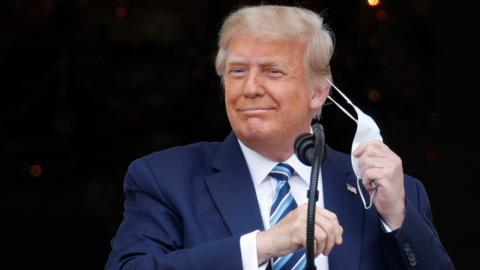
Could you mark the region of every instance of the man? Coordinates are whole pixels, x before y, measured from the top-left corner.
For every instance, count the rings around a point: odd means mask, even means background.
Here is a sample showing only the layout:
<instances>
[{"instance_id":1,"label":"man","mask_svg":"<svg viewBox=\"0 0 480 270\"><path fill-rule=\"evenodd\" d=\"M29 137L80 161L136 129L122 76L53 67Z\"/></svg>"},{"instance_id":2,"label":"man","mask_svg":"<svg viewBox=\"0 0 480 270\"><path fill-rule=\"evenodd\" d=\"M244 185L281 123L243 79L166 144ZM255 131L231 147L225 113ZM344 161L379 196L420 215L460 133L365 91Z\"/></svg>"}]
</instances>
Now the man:
<instances>
[{"instance_id":1,"label":"man","mask_svg":"<svg viewBox=\"0 0 480 270\"><path fill-rule=\"evenodd\" d=\"M330 90L328 81L331 77L329 63L333 50L332 38L319 15L301 8L277 6L244 7L231 14L224 23L220 34L216 68L224 84L227 115L233 131L223 142L201 143L164 150L136 160L130 166L125 179L125 206L124 219L112 243L112 251L105 269L266 269L303 269L305 264L306 192L309 185L311 168L302 164L294 154L294 140L298 135L310 131L311 118L321 110ZM441 244L432 223L427 196L420 181L404 175L400 158L380 141L370 141L361 144L354 152L359 161L363 183L369 192L373 192L371 181L375 180L374 208L365 211L358 195L347 190L344 185L353 186L356 180L349 157L326 147L322 162L318 205L315 218L315 263L319 269L453 269L453 265Z\"/></svg>"}]
</instances>

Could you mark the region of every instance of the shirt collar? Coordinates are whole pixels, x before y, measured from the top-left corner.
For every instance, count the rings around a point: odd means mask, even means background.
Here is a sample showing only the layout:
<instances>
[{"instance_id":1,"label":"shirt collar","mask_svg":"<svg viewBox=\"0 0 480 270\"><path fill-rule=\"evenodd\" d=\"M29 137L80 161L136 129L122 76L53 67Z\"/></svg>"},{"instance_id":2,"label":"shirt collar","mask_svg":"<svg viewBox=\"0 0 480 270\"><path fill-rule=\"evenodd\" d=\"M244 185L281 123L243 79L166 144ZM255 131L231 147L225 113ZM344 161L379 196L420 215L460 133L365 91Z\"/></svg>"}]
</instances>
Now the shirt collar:
<instances>
[{"instance_id":1,"label":"shirt collar","mask_svg":"<svg viewBox=\"0 0 480 270\"><path fill-rule=\"evenodd\" d=\"M247 146L239 139L238 140L239 144L244 156L254 184L256 188L259 186L262 181L264 181L270 172L278 163L267 158ZM309 185L310 179L311 167L305 165L299 160L295 154L293 154L286 160L282 163L286 163L294 168L296 174L304 181Z\"/></svg>"}]
</instances>

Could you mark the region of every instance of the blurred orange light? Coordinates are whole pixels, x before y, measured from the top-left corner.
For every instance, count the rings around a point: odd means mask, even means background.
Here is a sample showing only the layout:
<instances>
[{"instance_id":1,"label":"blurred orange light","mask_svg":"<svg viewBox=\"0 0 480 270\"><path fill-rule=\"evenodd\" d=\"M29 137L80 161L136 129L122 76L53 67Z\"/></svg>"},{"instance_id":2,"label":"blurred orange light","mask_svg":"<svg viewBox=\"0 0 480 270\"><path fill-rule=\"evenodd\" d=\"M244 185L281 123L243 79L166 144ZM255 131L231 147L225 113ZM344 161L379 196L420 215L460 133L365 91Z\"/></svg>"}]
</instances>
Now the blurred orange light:
<instances>
[{"instance_id":1,"label":"blurred orange light","mask_svg":"<svg viewBox=\"0 0 480 270\"><path fill-rule=\"evenodd\" d=\"M29 171L31 176L35 178L39 177L42 173L42 167L40 165L36 164L35 164L31 166L30 165L30 169Z\"/></svg>"},{"instance_id":2,"label":"blurred orange light","mask_svg":"<svg viewBox=\"0 0 480 270\"><path fill-rule=\"evenodd\" d=\"M380 4L380 0L367 0L369 6L373 6L371 7L378 6Z\"/></svg>"}]
</instances>

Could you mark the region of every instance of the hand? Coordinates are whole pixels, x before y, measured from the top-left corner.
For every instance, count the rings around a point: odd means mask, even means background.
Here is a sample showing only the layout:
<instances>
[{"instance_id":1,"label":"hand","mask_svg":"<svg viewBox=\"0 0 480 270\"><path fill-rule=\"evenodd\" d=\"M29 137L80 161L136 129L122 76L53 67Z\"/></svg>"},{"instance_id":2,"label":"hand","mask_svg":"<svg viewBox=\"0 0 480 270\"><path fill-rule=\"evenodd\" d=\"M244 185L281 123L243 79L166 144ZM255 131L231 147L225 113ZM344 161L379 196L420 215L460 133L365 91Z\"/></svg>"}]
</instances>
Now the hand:
<instances>
[{"instance_id":1,"label":"hand","mask_svg":"<svg viewBox=\"0 0 480 270\"><path fill-rule=\"evenodd\" d=\"M257 240L257 248L258 262L260 264L273 257L279 257L294 252L299 249L306 247L307 204L304 204L299 207L288 214L270 229L262 232L257 233L256 242ZM327 256L335 244L340 245L343 241L342 237L343 229L339 224L335 214L325 209L317 209L315 217L315 233L314 237L315 243L315 257L322 253Z\"/></svg>"},{"instance_id":2,"label":"hand","mask_svg":"<svg viewBox=\"0 0 480 270\"><path fill-rule=\"evenodd\" d=\"M360 144L353 154L355 157L359 158L359 165L363 184L371 195L375 185L377 190L373 202L377 210L387 225L394 230L399 228L403 221L405 214L405 201L404 178L401 159L384 144L379 141L370 141Z\"/></svg>"}]
</instances>

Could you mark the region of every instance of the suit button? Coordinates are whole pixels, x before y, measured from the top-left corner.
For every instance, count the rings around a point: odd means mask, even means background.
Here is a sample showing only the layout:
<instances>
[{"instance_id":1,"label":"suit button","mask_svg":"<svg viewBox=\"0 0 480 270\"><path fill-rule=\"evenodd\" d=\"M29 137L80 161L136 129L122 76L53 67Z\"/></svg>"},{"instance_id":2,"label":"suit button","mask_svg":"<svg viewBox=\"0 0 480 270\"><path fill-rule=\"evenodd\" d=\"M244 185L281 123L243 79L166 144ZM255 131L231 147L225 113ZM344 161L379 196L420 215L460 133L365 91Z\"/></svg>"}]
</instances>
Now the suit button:
<instances>
[{"instance_id":1,"label":"suit button","mask_svg":"<svg viewBox=\"0 0 480 270\"><path fill-rule=\"evenodd\" d=\"M411 266L415 266L417 263L416 257L414 253L412 252L413 253L409 253L408 258L409 263Z\"/></svg>"},{"instance_id":2,"label":"suit button","mask_svg":"<svg viewBox=\"0 0 480 270\"><path fill-rule=\"evenodd\" d=\"M409 243L404 243L402 246L404 253L407 258L410 265L411 266L415 266L417 263L416 257L414 253L411 248Z\"/></svg>"}]
</instances>

